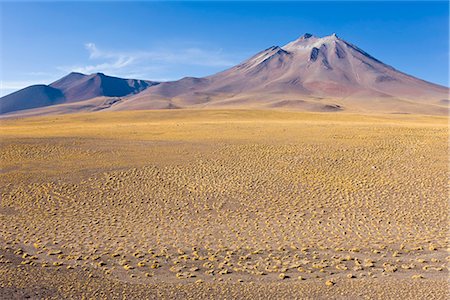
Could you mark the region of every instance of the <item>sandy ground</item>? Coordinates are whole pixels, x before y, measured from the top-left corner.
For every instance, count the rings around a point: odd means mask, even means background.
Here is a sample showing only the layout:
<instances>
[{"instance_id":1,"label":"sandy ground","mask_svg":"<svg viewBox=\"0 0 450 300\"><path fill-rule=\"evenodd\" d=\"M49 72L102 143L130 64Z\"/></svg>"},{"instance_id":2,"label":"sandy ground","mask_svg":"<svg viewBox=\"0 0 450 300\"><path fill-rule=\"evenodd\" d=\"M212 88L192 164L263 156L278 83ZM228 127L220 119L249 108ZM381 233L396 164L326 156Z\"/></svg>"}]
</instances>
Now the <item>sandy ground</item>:
<instances>
[{"instance_id":1,"label":"sandy ground","mask_svg":"<svg viewBox=\"0 0 450 300\"><path fill-rule=\"evenodd\" d=\"M191 298L366 299L448 299L448 178L447 170L448 118L413 115L367 115L257 111L219 111L174 110L103 113L32 118L0 121L0 192L0 298Z\"/></svg>"}]
</instances>

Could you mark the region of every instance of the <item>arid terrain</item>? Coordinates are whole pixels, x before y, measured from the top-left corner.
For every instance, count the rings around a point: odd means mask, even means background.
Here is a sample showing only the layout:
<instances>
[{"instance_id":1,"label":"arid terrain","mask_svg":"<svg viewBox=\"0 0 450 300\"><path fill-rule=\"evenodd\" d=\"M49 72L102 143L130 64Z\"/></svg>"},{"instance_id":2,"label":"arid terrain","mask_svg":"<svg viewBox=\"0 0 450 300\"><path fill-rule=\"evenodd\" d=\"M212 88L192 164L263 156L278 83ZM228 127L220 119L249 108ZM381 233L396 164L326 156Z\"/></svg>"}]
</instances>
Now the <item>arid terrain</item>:
<instances>
[{"instance_id":1,"label":"arid terrain","mask_svg":"<svg viewBox=\"0 0 450 300\"><path fill-rule=\"evenodd\" d=\"M0 120L0 298L125 298L240 299L448 299L448 222L449 218L448 157L448 117L401 114L366 114L294 112L262 110L166 110L108 112Z\"/></svg>"}]
</instances>

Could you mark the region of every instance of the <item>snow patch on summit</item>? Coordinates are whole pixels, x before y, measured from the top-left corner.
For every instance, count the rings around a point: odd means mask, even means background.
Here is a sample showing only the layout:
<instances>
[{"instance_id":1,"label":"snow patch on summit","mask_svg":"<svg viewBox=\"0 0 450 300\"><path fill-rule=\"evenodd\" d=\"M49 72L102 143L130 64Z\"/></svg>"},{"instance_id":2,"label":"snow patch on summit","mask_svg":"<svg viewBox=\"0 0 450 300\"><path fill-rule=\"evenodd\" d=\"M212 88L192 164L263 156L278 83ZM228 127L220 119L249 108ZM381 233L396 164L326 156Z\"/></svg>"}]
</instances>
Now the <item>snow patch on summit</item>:
<instances>
[{"instance_id":1,"label":"snow patch on summit","mask_svg":"<svg viewBox=\"0 0 450 300\"><path fill-rule=\"evenodd\" d=\"M330 45L339 40L337 36L334 33L333 35L322 37L324 38L319 38L312 36L310 38L306 39L302 37L301 38L289 43L282 47L281 48L287 51L294 52L304 50L308 50L314 48L320 48L321 45L326 44Z\"/></svg>"}]
</instances>

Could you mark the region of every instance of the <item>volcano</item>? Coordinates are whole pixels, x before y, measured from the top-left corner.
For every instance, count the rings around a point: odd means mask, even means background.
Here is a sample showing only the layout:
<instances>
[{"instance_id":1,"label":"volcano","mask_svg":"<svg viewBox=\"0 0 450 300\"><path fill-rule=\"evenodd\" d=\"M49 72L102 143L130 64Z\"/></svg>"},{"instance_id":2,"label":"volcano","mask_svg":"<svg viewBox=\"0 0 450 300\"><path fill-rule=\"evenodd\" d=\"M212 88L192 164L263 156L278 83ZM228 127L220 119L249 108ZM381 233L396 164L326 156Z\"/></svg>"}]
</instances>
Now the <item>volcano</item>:
<instances>
[{"instance_id":1,"label":"volcano","mask_svg":"<svg viewBox=\"0 0 450 300\"><path fill-rule=\"evenodd\" d=\"M255 108L281 108L314 111L354 111L377 112L446 114L447 108L443 100L448 98L448 88L424 81L401 72L381 62L356 46L340 38L335 34L321 38L306 33L300 38L281 47L273 46L257 54L238 65L217 74L203 78L186 78L176 81L163 83L130 98L112 109L140 109L164 107L232 107Z\"/></svg>"}]
</instances>

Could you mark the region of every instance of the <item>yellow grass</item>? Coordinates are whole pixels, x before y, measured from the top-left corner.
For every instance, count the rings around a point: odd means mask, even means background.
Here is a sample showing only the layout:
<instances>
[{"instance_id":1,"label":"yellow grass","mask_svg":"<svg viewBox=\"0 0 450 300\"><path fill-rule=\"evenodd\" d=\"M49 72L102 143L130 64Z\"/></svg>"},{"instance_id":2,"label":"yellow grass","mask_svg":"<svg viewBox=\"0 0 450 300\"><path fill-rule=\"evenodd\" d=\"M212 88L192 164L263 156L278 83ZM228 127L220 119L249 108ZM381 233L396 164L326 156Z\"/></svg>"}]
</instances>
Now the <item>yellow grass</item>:
<instances>
[{"instance_id":1,"label":"yellow grass","mask_svg":"<svg viewBox=\"0 0 450 300\"><path fill-rule=\"evenodd\" d=\"M101 113L32 118L20 120L2 120L0 124L0 188L1 252L18 258L18 266L37 268L21 262L23 253L36 257L36 262L50 264L38 272L48 272L61 265L74 267L69 272L89 272L97 270L112 280L150 284L162 283L189 284L222 281L237 284L252 282L278 282L319 286L326 290L333 289L353 278L369 280L393 279L411 280L424 272L424 280L445 279L448 211L447 150L448 118L413 115L369 115L233 110L174 110Z\"/></svg>"}]
</instances>

